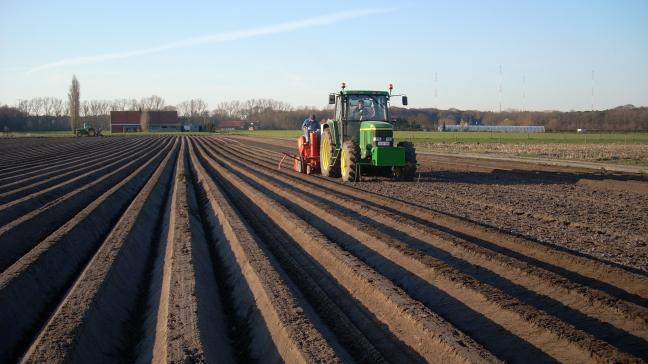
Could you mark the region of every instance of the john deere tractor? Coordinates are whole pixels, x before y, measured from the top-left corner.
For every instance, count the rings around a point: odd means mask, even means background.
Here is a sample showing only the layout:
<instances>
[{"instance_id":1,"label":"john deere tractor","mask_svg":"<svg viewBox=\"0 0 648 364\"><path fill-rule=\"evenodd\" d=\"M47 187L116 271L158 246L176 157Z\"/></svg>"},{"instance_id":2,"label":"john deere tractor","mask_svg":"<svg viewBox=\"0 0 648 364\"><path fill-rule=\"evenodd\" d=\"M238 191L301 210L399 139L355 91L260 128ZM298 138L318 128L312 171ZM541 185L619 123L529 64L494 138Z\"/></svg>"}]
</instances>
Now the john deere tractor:
<instances>
[{"instance_id":1,"label":"john deere tractor","mask_svg":"<svg viewBox=\"0 0 648 364\"><path fill-rule=\"evenodd\" d=\"M102 133L102 128L96 129L91 125L86 123L84 123L82 128L76 128L74 131L76 136L88 136L92 137L99 136L103 136Z\"/></svg>"},{"instance_id":2,"label":"john deere tractor","mask_svg":"<svg viewBox=\"0 0 648 364\"><path fill-rule=\"evenodd\" d=\"M341 91L329 95L329 104L335 104L335 111L334 118L328 120L321 125L320 157L320 166L322 175L332 177L341 177L345 181L355 181L359 179L360 175L373 174L389 175L398 180L414 180L417 165L415 148L411 142L400 142L394 147L393 127L391 123L389 103L391 98L395 96L401 96L403 105L407 105L407 95L391 95L392 85L389 85L389 91L372 91L346 90L343 82Z\"/></svg>"}]
</instances>

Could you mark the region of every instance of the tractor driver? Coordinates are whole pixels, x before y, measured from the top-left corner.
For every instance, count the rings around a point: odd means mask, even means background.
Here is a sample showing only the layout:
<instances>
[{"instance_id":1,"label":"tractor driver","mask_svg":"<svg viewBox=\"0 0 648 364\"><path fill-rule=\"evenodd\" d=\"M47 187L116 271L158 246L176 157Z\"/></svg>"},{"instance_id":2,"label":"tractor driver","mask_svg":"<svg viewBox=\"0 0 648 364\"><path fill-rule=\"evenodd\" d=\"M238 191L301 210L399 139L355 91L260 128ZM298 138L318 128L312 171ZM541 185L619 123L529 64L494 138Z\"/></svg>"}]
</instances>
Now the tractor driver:
<instances>
[{"instance_id":1,"label":"tractor driver","mask_svg":"<svg viewBox=\"0 0 648 364\"><path fill-rule=\"evenodd\" d=\"M316 119L316 115L312 114L308 117L310 118L305 119L302 125L302 129L304 132L305 138L307 143L309 142L310 134L311 131L316 131L314 132L319 133L320 126Z\"/></svg>"},{"instance_id":2,"label":"tractor driver","mask_svg":"<svg viewBox=\"0 0 648 364\"><path fill-rule=\"evenodd\" d=\"M364 100L358 100L357 106L356 106L352 112L353 118L353 120L366 120L371 118L372 116L372 112L368 109L370 108L365 107Z\"/></svg>"}]
</instances>

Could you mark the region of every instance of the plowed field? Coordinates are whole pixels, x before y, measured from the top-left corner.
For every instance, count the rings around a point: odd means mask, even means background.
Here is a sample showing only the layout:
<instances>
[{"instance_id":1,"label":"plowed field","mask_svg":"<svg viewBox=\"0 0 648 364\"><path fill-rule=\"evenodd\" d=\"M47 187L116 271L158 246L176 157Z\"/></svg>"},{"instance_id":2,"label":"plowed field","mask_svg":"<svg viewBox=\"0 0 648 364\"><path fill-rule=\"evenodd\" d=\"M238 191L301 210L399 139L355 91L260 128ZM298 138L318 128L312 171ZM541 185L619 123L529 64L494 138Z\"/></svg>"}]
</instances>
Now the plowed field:
<instances>
[{"instance_id":1,"label":"plowed field","mask_svg":"<svg viewBox=\"0 0 648 364\"><path fill-rule=\"evenodd\" d=\"M355 184L277 169L281 151L293 152L293 141L244 137L165 137L46 139L0 140L0 361L4 362L395 362L644 362L648 360L648 181L642 177L560 168L420 155L420 181L398 182L370 176Z\"/></svg>"}]
</instances>

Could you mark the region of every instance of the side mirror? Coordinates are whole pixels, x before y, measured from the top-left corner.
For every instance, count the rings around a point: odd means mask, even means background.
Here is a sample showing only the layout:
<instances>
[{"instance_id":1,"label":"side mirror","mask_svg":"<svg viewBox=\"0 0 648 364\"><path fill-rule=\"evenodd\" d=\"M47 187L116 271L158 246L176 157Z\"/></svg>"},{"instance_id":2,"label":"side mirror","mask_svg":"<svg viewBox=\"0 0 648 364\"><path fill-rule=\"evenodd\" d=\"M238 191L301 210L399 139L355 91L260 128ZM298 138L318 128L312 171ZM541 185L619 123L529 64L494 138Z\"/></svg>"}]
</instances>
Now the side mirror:
<instances>
[{"instance_id":1,"label":"side mirror","mask_svg":"<svg viewBox=\"0 0 648 364\"><path fill-rule=\"evenodd\" d=\"M335 104L335 94L329 94L329 104Z\"/></svg>"},{"instance_id":2,"label":"side mirror","mask_svg":"<svg viewBox=\"0 0 648 364\"><path fill-rule=\"evenodd\" d=\"M408 100L407 96L403 95L405 96L402 96L402 105L407 106L408 104Z\"/></svg>"}]
</instances>

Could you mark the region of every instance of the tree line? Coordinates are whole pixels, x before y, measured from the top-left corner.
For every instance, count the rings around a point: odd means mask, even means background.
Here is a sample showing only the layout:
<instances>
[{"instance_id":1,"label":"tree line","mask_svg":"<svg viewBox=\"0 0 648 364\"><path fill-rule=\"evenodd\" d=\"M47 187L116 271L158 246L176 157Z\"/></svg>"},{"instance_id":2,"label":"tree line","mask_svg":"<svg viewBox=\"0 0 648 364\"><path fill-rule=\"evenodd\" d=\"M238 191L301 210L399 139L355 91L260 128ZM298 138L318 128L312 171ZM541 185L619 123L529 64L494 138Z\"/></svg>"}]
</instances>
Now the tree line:
<instances>
[{"instance_id":1,"label":"tree line","mask_svg":"<svg viewBox=\"0 0 648 364\"><path fill-rule=\"evenodd\" d=\"M235 120L254 122L256 126L266 129L299 129L304 119L309 115L314 114L318 120L332 117L333 111L331 107L294 107L288 103L272 99L252 99L240 101L222 101L210 110L209 105L202 99L191 99L175 105L168 105L163 97L155 95L138 99L90 100L77 101L78 119L77 124L72 123L70 105L74 105L73 85L70 90L69 99L65 100L49 97L41 97L25 100L19 100L15 106L0 106L0 128L6 127L13 131L29 131L68 130L85 122L104 129L110 129L110 111L165 110L175 110L183 121L203 126L203 130L216 130L222 121ZM435 130L442 125L455 125L461 123L491 125L543 125L549 131L561 131L581 129L608 131L648 131L648 108L628 105L612 109L597 111L510 111L498 112L450 109L442 110L431 108L392 108L392 117L396 130Z\"/></svg>"},{"instance_id":2,"label":"tree line","mask_svg":"<svg viewBox=\"0 0 648 364\"><path fill-rule=\"evenodd\" d=\"M592 131L648 131L648 107L635 107L631 105L626 105L606 110L560 112L562 111L508 111L498 112L469 110L465 111L455 109L443 110L430 108L416 109L393 108L392 117L396 119L397 123L402 129L419 130L434 130L443 125L457 125L463 123L474 125L519 125L523 126L536 125L545 126L546 131L574 131L578 129L584 129Z\"/></svg>"}]
</instances>

